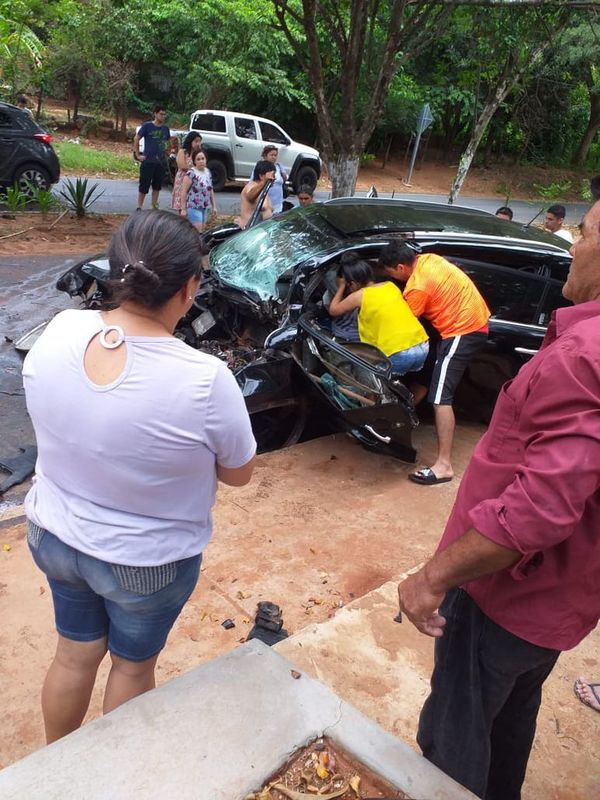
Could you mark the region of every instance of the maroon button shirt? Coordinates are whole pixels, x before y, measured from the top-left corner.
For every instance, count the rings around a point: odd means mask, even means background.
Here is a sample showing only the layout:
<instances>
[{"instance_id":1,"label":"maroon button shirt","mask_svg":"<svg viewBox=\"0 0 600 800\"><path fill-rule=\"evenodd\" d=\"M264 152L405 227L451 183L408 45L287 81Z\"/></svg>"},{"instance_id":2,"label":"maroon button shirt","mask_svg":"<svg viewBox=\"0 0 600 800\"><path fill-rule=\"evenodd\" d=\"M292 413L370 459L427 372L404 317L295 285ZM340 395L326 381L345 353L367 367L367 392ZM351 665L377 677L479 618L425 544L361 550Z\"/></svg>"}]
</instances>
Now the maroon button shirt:
<instances>
[{"instance_id":1,"label":"maroon button shirt","mask_svg":"<svg viewBox=\"0 0 600 800\"><path fill-rule=\"evenodd\" d=\"M463 587L483 612L501 627L536 645L559 650L574 648L595 626L600 616L600 300L555 311L540 352L501 390L489 429L479 442L466 471L439 547L441 551L471 528L499 544L521 552L522 558L510 569L466 583Z\"/></svg>"}]
</instances>

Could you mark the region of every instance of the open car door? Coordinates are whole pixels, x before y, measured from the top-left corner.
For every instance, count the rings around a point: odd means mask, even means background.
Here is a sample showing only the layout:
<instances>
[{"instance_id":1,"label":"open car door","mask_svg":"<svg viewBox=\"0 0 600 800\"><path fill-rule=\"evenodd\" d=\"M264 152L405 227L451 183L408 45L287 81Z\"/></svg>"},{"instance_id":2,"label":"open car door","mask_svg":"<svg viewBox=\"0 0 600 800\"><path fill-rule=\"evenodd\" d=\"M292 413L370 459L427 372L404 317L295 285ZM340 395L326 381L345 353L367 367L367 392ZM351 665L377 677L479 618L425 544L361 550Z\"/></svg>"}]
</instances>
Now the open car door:
<instances>
[{"instance_id":1,"label":"open car door","mask_svg":"<svg viewBox=\"0 0 600 800\"><path fill-rule=\"evenodd\" d=\"M341 428L348 431L366 447L411 463L416 461L416 452L412 443L412 432L418 424L411 393L400 381L393 380L389 361L377 348L363 343L335 341L325 324L321 325L309 312L299 319L299 336L293 347L293 354L313 391L334 413Z\"/></svg>"}]
</instances>

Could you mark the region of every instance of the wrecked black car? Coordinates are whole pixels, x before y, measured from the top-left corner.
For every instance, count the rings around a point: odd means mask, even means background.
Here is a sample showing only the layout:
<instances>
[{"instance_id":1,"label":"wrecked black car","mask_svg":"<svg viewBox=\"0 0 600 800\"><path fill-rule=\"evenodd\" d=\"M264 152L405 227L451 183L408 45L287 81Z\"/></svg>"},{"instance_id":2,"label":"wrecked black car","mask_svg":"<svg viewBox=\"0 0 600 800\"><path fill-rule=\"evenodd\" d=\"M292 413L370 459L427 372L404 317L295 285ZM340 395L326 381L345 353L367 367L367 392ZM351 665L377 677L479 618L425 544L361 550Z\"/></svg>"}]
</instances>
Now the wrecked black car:
<instances>
[{"instance_id":1,"label":"wrecked black car","mask_svg":"<svg viewBox=\"0 0 600 800\"><path fill-rule=\"evenodd\" d=\"M239 232L231 226L206 233L210 269L203 280L190 312L175 332L189 344L223 359L234 372L244 395L261 452L298 442L306 429L319 433L344 429L369 448L412 462L416 459L411 433L419 422L408 386L411 376L394 379L387 357L368 344L335 341L327 308L333 292L340 256L352 250L374 265L382 248L397 237L406 238L426 252L440 253L462 268L476 283L492 311L488 347L471 364L457 393L457 405L487 422L500 387L540 347L551 312L567 302L560 293L571 262L563 240L539 230L503 221L481 211L437 204L376 199L347 198L298 208ZM102 284L109 265L101 258L82 262L60 278L56 287L82 299L87 307L97 307L106 299Z\"/></svg>"}]
</instances>

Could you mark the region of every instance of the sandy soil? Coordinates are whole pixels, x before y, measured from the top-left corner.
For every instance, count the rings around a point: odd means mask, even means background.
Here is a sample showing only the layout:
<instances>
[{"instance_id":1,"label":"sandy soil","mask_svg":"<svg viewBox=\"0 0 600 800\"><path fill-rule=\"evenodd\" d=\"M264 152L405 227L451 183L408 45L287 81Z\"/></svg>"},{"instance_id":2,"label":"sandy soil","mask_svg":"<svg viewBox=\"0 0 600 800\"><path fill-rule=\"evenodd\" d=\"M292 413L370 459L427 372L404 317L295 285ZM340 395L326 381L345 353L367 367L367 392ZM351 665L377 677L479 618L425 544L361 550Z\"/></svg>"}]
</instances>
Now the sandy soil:
<instances>
[{"instance_id":1,"label":"sandy soil","mask_svg":"<svg viewBox=\"0 0 600 800\"><path fill-rule=\"evenodd\" d=\"M34 212L18 213L13 220L6 215L0 216L0 255L46 255L89 254L101 252L105 250L113 232L128 215L99 215L91 214L80 220L73 214L69 213L61 217L58 213L49 214L45 219L41 214Z\"/></svg>"},{"instance_id":2,"label":"sandy soil","mask_svg":"<svg viewBox=\"0 0 600 800\"><path fill-rule=\"evenodd\" d=\"M324 438L260 457L253 482L240 489L221 487L215 511L215 535L207 550L199 584L178 621L157 668L159 684L237 646L247 636L258 600L270 600L282 606L285 629L302 637L288 640L277 648L414 747L417 716L425 696L432 657L432 641L406 625L392 623L393 596L364 598L365 610L356 615L351 603L422 562L435 548L472 449L484 429L478 425L460 425L457 432L456 455L457 480L437 487L418 487L406 480L408 465L369 453L344 436ZM0 672L2 676L3 735L0 739L0 765L7 765L44 744L38 692L54 648L52 604L46 582L33 563L26 547L20 491L12 495L16 504L0 511L0 610ZM574 800L593 796L587 790L599 766L593 746L597 715L572 697L571 682L579 674L598 674L598 638L594 635L562 658L553 692L544 701L531 773L523 800ZM422 463L429 463L436 449L433 428L425 424L415 438ZM101 706L101 688L108 666L103 662L88 718L98 716ZM402 660L407 653L419 674L403 671ZM321 622L339 625L334 641ZM221 622L232 617L236 627L225 631Z\"/></svg>"}]
</instances>

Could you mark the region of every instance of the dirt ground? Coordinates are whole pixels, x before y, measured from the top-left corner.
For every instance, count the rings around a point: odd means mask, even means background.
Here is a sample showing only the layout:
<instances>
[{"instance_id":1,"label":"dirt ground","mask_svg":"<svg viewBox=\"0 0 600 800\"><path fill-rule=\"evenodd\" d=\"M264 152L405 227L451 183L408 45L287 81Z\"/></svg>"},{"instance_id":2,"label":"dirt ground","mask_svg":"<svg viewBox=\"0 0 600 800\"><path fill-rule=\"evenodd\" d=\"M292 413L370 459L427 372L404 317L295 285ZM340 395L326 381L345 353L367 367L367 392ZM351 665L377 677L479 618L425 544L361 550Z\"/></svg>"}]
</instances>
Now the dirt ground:
<instances>
[{"instance_id":1,"label":"dirt ground","mask_svg":"<svg viewBox=\"0 0 600 800\"><path fill-rule=\"evenodd\" d=\"M18 213L13 220L6 214L0 215L0 256L21 255L52 255L89 254L103 252L107 246L113 232L128 215L100 215L92 214L82 219L78 219L75 214L69 213L62 217L57 213L48 214L46 218L35 212Z\"/></svg>"},{"instance_id":2,"label":"dirt ground","mask_svg":"<svg viewBox=\"0 0 600 800\"><path fill-rule=\"evenodd\" d=\"M459 426L456 451L457 480L437 487L419 487L406 480L409 465L369 453L345 436L328 437L259 457L253 482L240 489L221 487L215 510L215 535L207 550L198 587L178 621L157 669L159 684L235 647L247 637L258 600L270 600L282 606L285 629L303 638L290 641L287 655L414 747L417 716L423 700L432 657L432 641L406 626L393 625L388 607L376 625L365 628L357 615L341 640L331 640L325 627L314 623L344 623L345 607L422 562L435 548L470 454L483 429L480 425ZM45 580L32 562L26 546L20 490L13 495L15 505L0 509L0 590L0 672L2 679L3 734L0 740L0 764L5 766L44 744L38 692L54 646L51 600ZM568 668L561 668L558 688L544 714L532 762L532 778L522 800L576 800L592 795L583 791L599 764L593 746L598 717L572 697L571 682L578 674L598 674L598 639L592 636L568 655ZM433 427L424 424L415 438L422 463L428 463L435 451ZM103 663L88 718L98 716L101 706L101 685L108 669ZM569 793L562 795L549 790L558 776L569 776ZM406 647L420 670L418 681L402 664ZM379 603L371 597L367 613L371 617ZM232 618L236 627L226 631L220 623ZM391 701L384 687L396 686Z\"/></svg>"}]
</instances>

